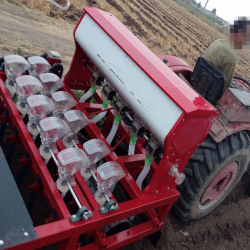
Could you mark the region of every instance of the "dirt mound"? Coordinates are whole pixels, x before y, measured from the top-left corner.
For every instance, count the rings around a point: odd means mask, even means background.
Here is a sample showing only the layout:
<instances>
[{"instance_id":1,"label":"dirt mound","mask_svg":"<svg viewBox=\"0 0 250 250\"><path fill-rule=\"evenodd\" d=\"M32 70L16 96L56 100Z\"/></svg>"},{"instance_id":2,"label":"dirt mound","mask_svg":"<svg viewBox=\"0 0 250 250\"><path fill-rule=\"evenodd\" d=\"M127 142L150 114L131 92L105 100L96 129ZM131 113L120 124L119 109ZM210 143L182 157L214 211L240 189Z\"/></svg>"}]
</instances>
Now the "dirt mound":
<instances>
[{"instance_id":1,"label":"dirt mound","mask_svg":"<svg viewBox=\"0 0 250 250\"><path fill-rule=\"evenodd\" d=\"M19 0L19 3L20 2L29 8L38 10L51 17L62 18L67 20L71 22L77 23L77 22L82 15L83 13L83 7L87 7L86 1L84 0L70 0L71 4L68 10L67 11L63 11L58 8L52 4L43 0ZM67 2L66 0L57 0L56 2L61 5L65 6Z\"/></svg>"}]
</instances>

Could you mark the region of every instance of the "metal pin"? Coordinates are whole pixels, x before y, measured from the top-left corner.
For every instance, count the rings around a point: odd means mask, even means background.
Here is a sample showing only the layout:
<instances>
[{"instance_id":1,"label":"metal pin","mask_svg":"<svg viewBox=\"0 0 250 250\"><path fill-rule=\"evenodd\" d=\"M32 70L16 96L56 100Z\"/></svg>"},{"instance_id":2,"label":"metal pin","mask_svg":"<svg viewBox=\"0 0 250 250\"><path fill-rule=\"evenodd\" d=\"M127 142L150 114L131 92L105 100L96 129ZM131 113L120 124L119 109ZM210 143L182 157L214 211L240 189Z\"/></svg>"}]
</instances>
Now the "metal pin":
<instances>
[{"instance_id":1,"label":"metal pin","mask_svg":"<svg viewBox=\"0 0 250 250\"><path fill-rule=\"evenodd\" d=\"M76 144L75 140L71 139L71 141L76 148L78 148L77 144Z\"/></svg>"},{"instance_id":2,"label":"metal pin","mask_svg":"<svg viewBox=\"0 0 250 250\"><path fill-rule=\"evenodd\" d=\"M68 181L66 182L69 189L73 197L79 208L83 207L82 206L79 200L78 201L78 197L76 195L69 182Z\"/></svg>"}]
</instances>

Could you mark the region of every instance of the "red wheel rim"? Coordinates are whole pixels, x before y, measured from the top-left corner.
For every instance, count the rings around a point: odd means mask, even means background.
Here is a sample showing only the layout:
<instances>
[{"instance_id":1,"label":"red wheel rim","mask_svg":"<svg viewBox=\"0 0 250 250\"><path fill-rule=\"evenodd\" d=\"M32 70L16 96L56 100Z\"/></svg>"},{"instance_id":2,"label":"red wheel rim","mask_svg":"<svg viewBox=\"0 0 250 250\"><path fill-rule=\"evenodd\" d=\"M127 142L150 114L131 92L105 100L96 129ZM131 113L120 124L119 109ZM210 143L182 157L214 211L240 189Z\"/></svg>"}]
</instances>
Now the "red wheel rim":
<instances>
[{"instance_id":1,"label":"red wheel rim","mask_svg":"<svg viewBox=\"0 0 250 250\"><path fill-rule=\"evenodd\" d=\"M200 201L200 208L206 208L210 206L220 199L220 197L224 194L226 190L228 190L233 183L233 181L235 177L239 167L237 162L233 162L229 164L224 168L224 169L220 171L210 183L202 195Z\"/></svg>"}]
</instances>

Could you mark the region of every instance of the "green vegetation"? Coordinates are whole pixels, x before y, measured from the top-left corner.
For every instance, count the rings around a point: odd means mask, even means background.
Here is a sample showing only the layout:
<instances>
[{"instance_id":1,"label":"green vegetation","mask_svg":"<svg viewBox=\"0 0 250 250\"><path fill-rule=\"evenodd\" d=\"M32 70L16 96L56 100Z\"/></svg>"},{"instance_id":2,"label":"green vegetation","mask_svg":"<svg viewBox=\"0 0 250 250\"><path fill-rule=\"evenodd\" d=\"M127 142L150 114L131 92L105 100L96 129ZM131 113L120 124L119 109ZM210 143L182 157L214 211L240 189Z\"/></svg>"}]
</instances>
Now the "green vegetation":
<instances>
[{"instance_id":1,"label":"green vegetation","mask_svg":"<svg viewBox=\"0 0 250 250\"><path fill-rule=\"evenodd\" d=\"M24 56L22 48L18 47L17 50L17 54L21 56Z\"/></svg>"},{"instance_id":2,"label":"green vegetation","mask_svg":"<svg viewBox=\"0 0 250 250\"><path fill-rule=\"evenodd\" d=\"M5 0L8 2L17 6L21 6L22 5L14 0ZM0 0L1 3L2 0Z\"/></svg>"},{"instance_id":3,"label":"green vegetation","mask_svg":"<svg viewBox=\"0 0 250 250\"><path fill-rule=\"evenodd\" d=\"M75 95L78 100L81 98L84 93L84 91L80 90L74 90L72 89L73 94Z\"/></svg>"}]
</instances>

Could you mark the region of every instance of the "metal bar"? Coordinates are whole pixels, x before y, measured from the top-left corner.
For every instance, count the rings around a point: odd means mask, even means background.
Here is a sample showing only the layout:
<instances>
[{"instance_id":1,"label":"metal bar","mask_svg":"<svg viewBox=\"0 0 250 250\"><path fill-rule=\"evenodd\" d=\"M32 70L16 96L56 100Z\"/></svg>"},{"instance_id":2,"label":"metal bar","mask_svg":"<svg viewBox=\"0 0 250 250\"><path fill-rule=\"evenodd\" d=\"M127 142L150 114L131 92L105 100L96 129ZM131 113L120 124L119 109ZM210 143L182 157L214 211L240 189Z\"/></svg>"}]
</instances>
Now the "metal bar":
<instances>
[{"instance_id":1,"label":"metal bar","mask_svg":"<svg viewBox=\"0 0 250 250\"><path fill-rule=\"evenodd\" d=\"M164 225L163 223L154 228L152 228L151 229L149 221L134 227L131 229L125 230L120 233L115 234L114 236L106 237L105 242L106 245L107 243L107 247L105 249L111 250L115 250L120 248L135 241L145 237L162 229Z\"/></svg>"},{"instance_id":2,"label":"metal bar","mask_svg":"<svg viewBox=\"0 0 250 250\"><path fill-rule=\"evenodd\" d=\"M14 151L14 150L16 143L16 138L12 138L12 139L9 146L8 152L6 158L7 161L10 166L11 159ZM18 131L16 127L15 127L11 136L13 137L14 135L14 137L18 136Z\"/></svg>"},{"instance_id":3,"label":"metal bar","mask_svg":"<svg viewBox=\"0 0 250 250\"><path fill-rule=\"evenodd\" d=\"M71 186L69 182L67 180L66 183L73 197L79 208L79 210L82 206L77 196ZM49 151L56 165L59 166L59 164L52 150L51 149L50 147L49 150ZM36 126L37 128L40 133L40 130L37 124ZM73 138L72 141L74 141Z\"/></svg>"},{"instance_id":4,"label":"metal bar","mask_svg":"<svg viewBox=\"0 0 250 250\"><path fill-rule=\"evenodd\" d=\"M29 203L28 201L27 209L29 212L30 213L31 213L35 200L35 199L37 195L37 190L36 190L32 191L32 192L30 196ZM41 180L40 176L38 174L37 177L35 181L36 186L37 185L40 185L42 181Z\"/></svg>"},{"instance_id":5,"label":"metal bar","mask_svg":"<svg viewBox=\"0 0 250 250\"><path fill-rule=\"evenodd\" d=\"M97 114L111 110L115 109L113 108L115 107L110 107L106 109L102 109L95 112L89 113L88 114L89 116Z\"/></svg>"},{"instance_id":6,"label":"metal bar","mask_svg":"<svg viewBox=\"0 0 250 250\"><path fill-rule=\"evenodd\" d=\"M145 154L134 154L136 155L131 155L119 156L119 158L124 165L125 165L127 169L132 168L136 168L140 167L144 164L145 160Z\"/></svg>"},{"instance_id":7,"label":"metal bar","mask_svg":"<svg viewBox=\"0 0 250 250\"><path fill-rule=\"evenodd\" d=\"M102 110L102 108L103 104L95 103L88 103L84 102L86 103L79 103L79 105L86 111L86 115L87 114L101 110Z\"/></svg>"},{"instance_id":8,"label":"metal bar","mask_svg":"<svg viewBox=\"0 0 250 250\"><path fill-rule=\"evenodd\" d=\"M100 206L99 205L95 199L89 188L86 183L79 171L75 174L75 176L76 180L81 191L84 195L89 205L92 209L93 210L99 210Z\"/></svg>"},{"instance_id":9,"label":"metal bar","mask_svg":"<svg viewBox=\"0 0 250 250\"><path fill-rule=\"evenodd\" d=\"M78 249L80 250L80 248L77 248L77 244L79 237L79 235L76 235L72 237L63 241L61 241L57 249L58 250L69 250Z\"/></svg>"},{"instance_id":10,"label":"metal bar","mask_svg":"<svg viewBox=\"0 0 250 250\"><path fill-rule=\"evenodd\" d=\"M75 140L71 139L71 141L75 147L76 148L78 148L77 144L76 144Z\"/></svg>"},{"instance_id":11,"label":"metal bar","mask_svg":"<svg viewBox=\"0 0 250 250\"><path fill-rule=\"evenodd\" d=\"M89 169L90 172L96 183L98 183L98 181L95 175L95 174L92 169ZM74 192L69 183L70 182L67 182L68 188L70 185L70 190L76 202L76 198L77 198L75 194L72 193L72 191ZM71 139L71 140L75 146L75 147L79 148L78 147L75 142L74 139ZM106 193L104 194L107 201L109 202L110 200ZM79 200L78 201L79 203ZM78 205L79 207L79 204Z\"/></svg>"},{"instance_id":12,"label":"metal bar","mask_svg":"<svg viewBox=\"0 0 250 250\"><path fill-rule=\"evenodd\" d=\"M69 189L73 197L79 208L83 207L82 206L79 200L78 201L78 197L76 195L69 182L68 181L66 182Z\"/></svg>"},{"instance_id":13,"label":"metal bar","mask_svg":"<svg viewBox=\"0 0 250 250\"><path fill-rule=\"evenodd\" d=\"M36 147L19 113L16 108L16 107L7 90L1 78L0 79L0 93L8 110L12 118L11 123L16 126L19 132L20 140L24 147L29 152L31 160L33 164L33 167L38 174L41 178L42 182L52 206L57 210L59 218L69 218L69 212L61 196L57 189L53 180Z\"/></svg>"},{"instance_id":14,"label":"metal bar","mask_svg":"<svg viewBox=\"0 0 250 250\"><path fill-rule=\"evenodd\" d=\"M43 246L46 240L46 244L50 244L54 242L55 238L59 241L69 237L73 236L79 232L84 233L91 231L97 228L129 217L135 214L137 214L157 208L176 201L179 197L179 193L174 190L171 190L167 193L156 194L153 198L151 197L143 197L139 199L136 199L119 204L120 209L108 214L108 216L102 216L99 211L93 211L93 216L91 220L84 221L84 223L69 224L67 219L58 221L51 223L49 229L45 225L36 227L36 229L39 239L33 241L37 248ZM148 234L155 232L150 222L147 228L144 229L150 233ZM159 227L163 225L161 222L158 226ZM17 250L25 248L17 248ZM141 234L142 234L146 231L142 231Z\"/></svg>"},{"instance_id":15,"label":"metal bar","mask_svg":"<svg viewBox=\"0 0 250 250\"><path fill-rule=\"evenodd\" d=\"M20 164L20 168L18 176L16 182L18 187L19 187L23 179L26 168L26 164L25 163L23 167L23 164ZM28 161L30 157L29 153L27 152L29 151L26 151L24 156L24 160L26 159Z\"/></svg>"},{"instance_id":16,"label":"metal bar","mask_svg":"<svg viewBox=\"0 0 250 250\"><path fill-rule=\"evenodd\" d=\"M4 133L7 121L5 121L5 119L7 120L7 117L5 116L9 116L9 112L7 108L7 106L4 111L3 117L1 122L0 133L0 143L2 143ZM1 77L0 80L1 82Z\"/></svg>"},{"instance_id":17,"label":"metal bar","mask_svg":"<svg viewBox=\"0 0 250 250\"><path fill-rule=\"evenodd\" d=\"M49 151L56 165L59 166L59 164L52 150L49 148Z\"/></svg>"}]
</instances>

